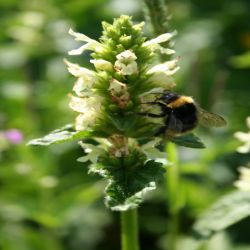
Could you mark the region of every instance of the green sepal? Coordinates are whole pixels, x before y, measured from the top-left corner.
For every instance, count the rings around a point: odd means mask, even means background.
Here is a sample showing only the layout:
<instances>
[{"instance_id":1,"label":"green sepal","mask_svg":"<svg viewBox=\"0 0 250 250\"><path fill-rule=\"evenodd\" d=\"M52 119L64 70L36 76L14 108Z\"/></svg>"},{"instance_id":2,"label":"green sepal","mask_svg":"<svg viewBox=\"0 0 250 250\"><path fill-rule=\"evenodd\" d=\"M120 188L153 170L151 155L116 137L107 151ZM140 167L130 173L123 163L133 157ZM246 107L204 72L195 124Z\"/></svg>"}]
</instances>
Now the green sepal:
<instances>
[{"instance_id":1,"label":"green sepal","mask_svg":"<svg viewBox=\"0 0 250 250\"><path fill-rule=\"evenodd\" d=\"M191 133L185 135L173 137L169 139L172 142L178 145L191 148L204 148L206 147L202 141L201 142L200 138Z\"/></svg>"},{"instance_id":2,"label":"green sepal","mask_svg":"<svg viewBox=\"0 0 250 250\"><path fill-rule=\"evenodd\" d=\"M38 146L47 146L49 145L62 143L80 139L91 135L91 132L89 131L76 131L74 130L74 126L70 124L67 125L59 129L55 130L41 138L34 139L28 142L27 145Z\"/></svg>"},{"instance_id":3,"label":"green sepal","mask_svg":"<svg viewBox=\"0 0 250 250\"><path fill-rule=\"evenodd\" d=\"M219 231L223 230L232 225L249 216L250 216L250 192L244 191L236 191L225 196L217 202L200 217L193 227L195 234L198 238L207 238L211 236L215 233Z\"/></svg>"},{"instance_id":4,"label":"green sepal","mask_svg":"<svg viewBox=\"0 0 250 250\"><path fill-rule=\"evenodd\" d=\"M147 160L145 155L138 150L134 149L128 156L120 157L111 157L108 155L100 156L97 164L91 164L90 172L97 173L103 177L108 180L108 185L105 190L106 197L105 198L105 202L106 206L113 210L118 210L122 211L136 207L141 203L144 193L150 190L155 189L155 182L162 177L165 172L165 169L162 165L162 163L156 162L153 160Z\"/></svg>"}]
</instances>

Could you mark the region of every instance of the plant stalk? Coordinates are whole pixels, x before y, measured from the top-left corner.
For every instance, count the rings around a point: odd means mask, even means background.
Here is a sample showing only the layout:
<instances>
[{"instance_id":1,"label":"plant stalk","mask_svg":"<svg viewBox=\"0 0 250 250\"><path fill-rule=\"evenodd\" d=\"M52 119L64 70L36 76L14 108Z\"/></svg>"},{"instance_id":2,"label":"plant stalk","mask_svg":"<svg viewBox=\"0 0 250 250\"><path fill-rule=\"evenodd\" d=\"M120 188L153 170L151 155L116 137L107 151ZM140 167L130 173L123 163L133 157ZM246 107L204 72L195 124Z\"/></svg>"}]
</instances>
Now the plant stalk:
<instances>
[{"instance_id":1,"label":"plant stalk","mask_svg":"<svg viewBox=\"0 0 250 250\"><path fill-rule=\"evenodd\" d=\"M139 250L138 233L138 222L137 209L129 209L131 210L123 211L121 213L121 234L122 246L122 250Z\"/></svg>"},{"instance_id":2,"label":"plant stalk","mask_svg":"<svg viewBox=\"0 0 250 250\"><path fill-rule=\"evenodd\" d=\"M171 250L176 250L177 248L177 244L179 228L179 211L181 206L182 201L180 191L180 171L179 166L178 153L175 144L169 142L166 146L166 150L168 157L169 162L171 162L172 166L169 166L168 170L165 176L165 182L167 194L168 203L167 204L171 216L171 220L169 226L169 232L168 249Z\"/></svg>"}]
</instances>

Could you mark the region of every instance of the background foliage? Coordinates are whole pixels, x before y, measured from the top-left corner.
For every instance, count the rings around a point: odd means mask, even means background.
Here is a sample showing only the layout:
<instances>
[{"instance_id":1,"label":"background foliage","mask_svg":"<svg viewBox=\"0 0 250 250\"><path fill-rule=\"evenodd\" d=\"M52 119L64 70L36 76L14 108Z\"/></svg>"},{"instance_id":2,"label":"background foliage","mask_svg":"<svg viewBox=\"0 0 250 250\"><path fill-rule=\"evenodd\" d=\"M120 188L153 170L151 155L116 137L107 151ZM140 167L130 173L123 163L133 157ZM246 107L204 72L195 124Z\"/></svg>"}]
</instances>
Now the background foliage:
<instances>
[{"instance_id":1,"label":"background foliage","mask_svg":"<svg viewBox=\"0 0 250 250\"><path fill-rule=\"evenodd\" d=\"M71 90L74 80L67 72L62 59L67 56L67 51L76 47L68 32L69 26L93 38L100 37L102 19L111 22L113 18L123 14L133 15L135 20L143 21L142 2L131 0L74 0L70 1L56 0L12 0L6 1L0 0L0 20L1 24L0 39L0 131L0 248L4 250L38 250L43 249L64 250L68 249L77 250L119 249L119 214L108 212L102 201L104 183L96 176L87 175L87 166L75 160L83 155L81 148L75 143L57 145L46 148L32 148L24 146L26 142L70 122L74 117L68 106L68 94ZM207 145L206 149L179 148L182 175L180 191L182 202L179 243L183 243L184 249L192 242L186 237L191 235L191 226L201 213L223 195L234 190L233 183L237 177L237 166L246 165L250 158L249 154L242 155L236 152L236 148L239 144L233 137L233 132L246 130L245 119L249 114L250 105L249 98L250 86L247 81L250 77L249 63L250 37L250 27L249 16L250 4L248 0L228 1L168 0L168 6L172 17L170 26L178 31L175 48L180 59L181 68L176 79L178 92L188 95L192 95L202 107L224 115L228 121L228 128L212 131L201 128L196 132ZM165 249L166 236L169 214L166 208L166 195L163 183L158 190L150 194L140 209L141 249ZM240 249L250 249L250 243L248 235L250 220L245 219L213 237L208 244L207 249L219 250ZM15 144L5 138L4 133L13 128L18 129L23 136L22 143ZM84 55L77 63L86 64L89 55ZM144 31L151 37L149 28Z\"/></svg>"}]
</instances>

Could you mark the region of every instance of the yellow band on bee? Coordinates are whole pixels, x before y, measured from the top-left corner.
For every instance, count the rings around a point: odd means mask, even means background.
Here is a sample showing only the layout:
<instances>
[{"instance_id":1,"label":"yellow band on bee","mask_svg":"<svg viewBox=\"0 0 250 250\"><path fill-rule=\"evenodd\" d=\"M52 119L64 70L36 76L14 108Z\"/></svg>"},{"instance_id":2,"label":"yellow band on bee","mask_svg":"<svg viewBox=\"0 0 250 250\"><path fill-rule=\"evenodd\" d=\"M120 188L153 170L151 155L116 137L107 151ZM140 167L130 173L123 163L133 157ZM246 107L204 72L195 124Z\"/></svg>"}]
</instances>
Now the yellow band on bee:
<instances>
[{"instance_id":1,"label":"yellow band on bee","mask_svg":"<svg viewBox=\"0 0 250 250\"><path fill-rule=\"evenodd\" d=\"M180 97L167 105L167 107L172 108L172 109L177 108L188 103L194 103L194 101L191 97L187 96L180 96Z\"/></svg>"}]
</instances>

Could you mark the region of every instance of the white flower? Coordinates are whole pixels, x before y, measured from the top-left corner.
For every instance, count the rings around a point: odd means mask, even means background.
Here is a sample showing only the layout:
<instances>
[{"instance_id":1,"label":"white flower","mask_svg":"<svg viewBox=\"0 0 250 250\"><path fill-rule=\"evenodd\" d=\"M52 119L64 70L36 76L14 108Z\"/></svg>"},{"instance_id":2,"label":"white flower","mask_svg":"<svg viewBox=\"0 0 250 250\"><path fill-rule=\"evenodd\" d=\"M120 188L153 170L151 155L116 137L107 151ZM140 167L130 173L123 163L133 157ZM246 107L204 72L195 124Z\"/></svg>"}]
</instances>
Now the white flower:
<instances>
[{"instance_id":1,"label":"white flower","mask_svg":"<svg viewBox=\"0 0 250 250\"><path fill-rule=\"evenodd\" d=\"M177 85L174 82L173 78L168 75L164 72L158 72L153 74L149 77L149 79L150 81L158 85L159 86L163 87L164 90L166 90L174 88Z\"/></svg>"},{"instance_id":2,"label":"white flower","mask_svg":"<svg viewBox=\"0 0 250 250\"><path fill-rule=\"evenodd\" d=\"M90 111L81 114L76 117L75 124L75 129L78 131L86 130L88 128L94 125L96 121L97 115L97 114L96 110L88 110Z\"/></svg>"},{"instance_id":3,"label":"white flower","mask_svg":"<svg viewBox=\"0 0 250 250\"><path fill-rule=\"evenodd\" d=\"M243 191L250 191L250 169L246 167L240 167L239 169L240 175L239 180L237 180L234 184L236 187Z\"/></svg>"},{"instance_id":4,"label":"white flower","mask_svg":"<svg viewBox=\"0 0 250 250\"><path fill-rule=\"evenodd\" d=\"M247 133L241 132L237 132L234 134L235 138L236 138L244 143L245 143L245 144L237 148L237 151L240 153L246 153L250 152L250 131ZM246 120L246 123L249 129L250 129L250 118L249 116Z\"/></svg>"},{"instance_id":5,"label":"white flower","mask_svg":"<svg viewBox=\"0 0 250 250\"><path fill-rule=\"evenodd\" d=\"M82 92L85 90L91 90L92 87L96 80L96 76L95 72L88 69L80 66L77 64L72 63L68 61L65 59L64 61L66 64L69 72L73 75L77 77L78 77L78 79L75 84L73 88L73 91L79 96L84 96L84 94Z\"/></svg>"},{"instance_id":6,"label":"white flower","mask_svg":"<svg viewBox=\"0 0 250 250\"><path fill-rule=\"evenodd\" d=\"M118 94L127 90L127 85L123 83L118 81L119 80L114 79L113 78L110 82L109 90L116 94Z\"/></svg>"},{"instance_id":7,"label":"white flower","mask_svg":"<svg viewBox=\"0 0 250 250\"><path fill-rule=\"evenodd\" d=\"M177 61L177 59L173 59L175 60L168 61L164 63L153 66L150 70L147 71L147 74L161 73L165 73L167 76L171 76L176 73L179 69L180 67L177 66L178 59Z\"/></svg>"},{"instance_id":8,"label":"white flower","mask_svg":"<svg viewBox=\"0 0 250 250\"><path fill-rule=\"evenodd\" d=\"M126 50L116 56L117 59L114 65L114 68L123 75L130 75L138 73L138 67L136 61L137 57L136 56L133 52L132 50Z\"/></svg>"},{"instance_id":9,"label":"white flower","mask_svg":"<svg viewBox=\"0 0 250 250\"><path fill-rule=\"evenodd\" d=\"M98 96L87 97L79 98L81 97L70 96L71 98L71 100L69 104L70 108L71 108L75 111L80 113L84 113L91 109L99 110L101 106L101 98Z\"/></svg>"},{"instance_id":10,"label":"white flower","mask_svg":"<svg viewBox=\"0 0 250 250\"><path fill-rule=\"evenodd\" d=\"M175 85L173 78L171 76L176 73L179 69L179 67L177 67L177 59L174 60L168 61L162 64L159 64L154 66L145 73L149 75L149 80L154 83L165 89L170 89L176 86Z\"/></svg>"},{"instance_id":11,"label":"white flower","mask_svg":"<svg viewBox=\"0 0 250 250\"><path fill-rule=\"evenodd\" d=\"M89 61L94 64L94 65L97 70L100 69L98 70L110 71L114 68L113 67L112 63L111 63L108 61L101 59L93 59Z\"/></svg>"},{"instance_id":12,"label":"white flower","mask_svg":"<svg viewBox=\"0 0 250 250\"><path fill-rule=\"evenodd\" d=\"M170 40L176 33L177 32L172 32L174 33L166 33L162 34L155 38L150 40L143 43L143 46L154 46L159 44L160 43L166 42Z\"/></svg>"},{"instance_id":13,"label":"white flower","mask_svg":"<svg viewBox=\"0 0 250 250\"><path fill-rule=\"evenodd\" d=\"M86 42L86 44L77 49L69 51L68 54L71 55L78 55L82 54L85 50L90 50L94 51L99 52L103 50L102 44L93 39L90 38L83 34L75 32L71 29L70 28L69 33L70 35L74 36L76 41L81 41Z\"/></svg>"},{"instance_id":14,"label":"white flower","mask_svg":"<svg viewBox=\"0 0 250 250\"><path fill-rule=\"evenodd\" d=\"M71 96L70 95L71 99L69 104L70 108L79 113L81 114L77 116L76 121L76 125L75 123L76 130L83 130L94 125L96 121L98 115L101 108L101 98L96 96L87 96L82 98L80 97Z\"/></svg>"},{"instance_id":15,"label":"white flower","mask_svg":"<svg viewBox=\"0 0 250 250\"><path fill-rule=\"evenodd\" d=\"M165 48L160 45L160 43L163 43L169 41L172 37L176 35L177 32L173 32L171 33L166 33L162 34L155 38L150 40L143 43L143 46L146 46L151 48L151 50L159 50L161 54L165 54L170 55L174 54L175 52L173 49Z\"/></svg>"},{"instance_id":16,"label":"white flower","mask_svg":"<svg viewBox=\"0 0 250 250\"><path fill-rule=\"evenodd\" d=\"M110 84L109 89L112 100L117 103L117 104L120 108L124 108L130 99L130 97L129 93L127 89L127 85L115 79L112 79L110 82Z\"/></svg>"}]
</instances>

